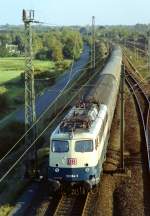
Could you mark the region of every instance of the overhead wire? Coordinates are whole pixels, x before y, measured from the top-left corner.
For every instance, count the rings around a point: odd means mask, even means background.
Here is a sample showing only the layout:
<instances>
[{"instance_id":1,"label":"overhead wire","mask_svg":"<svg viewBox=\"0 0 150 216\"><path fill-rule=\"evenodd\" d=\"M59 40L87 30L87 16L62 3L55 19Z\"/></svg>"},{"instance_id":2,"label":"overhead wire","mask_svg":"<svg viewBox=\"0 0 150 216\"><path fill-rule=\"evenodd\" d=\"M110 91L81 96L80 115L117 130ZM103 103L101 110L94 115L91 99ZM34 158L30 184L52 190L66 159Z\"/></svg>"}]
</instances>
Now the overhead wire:
<instances>
[{"instance_id":1,"label":"overhead wire","mask_svg":"<svg viewBox=\"0 0 150 216\"><path fill-rule=\"evenodd\" d=\"M12 147L0 160L0 163L2 163L2 162L14 149L25 137L28 133L42 118L49 109L57 100L63 93L64 91L67 87L70 82L72 73L73 71L73 67L75 56L75 51L73 57L73 61L69 74L69 78L67 82L63 88L52 103L49 105L34 123L20 138ZM87 67L82 69L80 69L74 72L77 73L79 71L84 70L92 67L89 67L91 66ZM87 64L91 62L91 60L87 62ZM75 40L75 46L76 44L77 40L76 42ZM96 59L99 58L98 56Z\"/></svg>"},{"instance_id":2,"label":"overhead wire","mask_svg":"<svg viewBox=\"0 0 150 216\"><path fill-rule=\"evenodd\" d=\"M74 98L78 95L79 91L81 91L84 86L84 85L79 88L81 89L76 90L76 92L74 96L72 96L72 97L66 105L65 103L65 105L60 112L58 112L56 116L53 119L38 136L31 144L24 152L16 161L5 173L0 179L0 184L8 175L16 166L22 159L27 153L34 145L37 141L46 131L53 123L62 112L70 103L73 99ZM96 73L100 72L98 70L95 74L94 72L93 74L90 78L86 83L90 82L96 74Z\"/></svg>"},{"instance_id":3,"label":"overhead wire","mask_svg":"<svg viewBox=\"0 0 150 216\"><path fill-rule=\"evenodd\" d=\"M69 73L70 73L69 76L69 78L66 84L63 88L64 89L60 90L60 93L55 99L44 111L29 129L23 134L20 138L12 147L0 160L0 164L13 150L21 141L22 140L23 140L30 130L38 123L49 109L57 100L63 93L63 92L67 87L70 82L71 76L72 70L73 72L72 68L74 67L72 67ZM79 70L80 72L82 69ZM88 63L90 63L89 61ZM83 69L84 70L84 67ZM77 74L77 71L76 72Z\"/></svg>"}]
</instances>

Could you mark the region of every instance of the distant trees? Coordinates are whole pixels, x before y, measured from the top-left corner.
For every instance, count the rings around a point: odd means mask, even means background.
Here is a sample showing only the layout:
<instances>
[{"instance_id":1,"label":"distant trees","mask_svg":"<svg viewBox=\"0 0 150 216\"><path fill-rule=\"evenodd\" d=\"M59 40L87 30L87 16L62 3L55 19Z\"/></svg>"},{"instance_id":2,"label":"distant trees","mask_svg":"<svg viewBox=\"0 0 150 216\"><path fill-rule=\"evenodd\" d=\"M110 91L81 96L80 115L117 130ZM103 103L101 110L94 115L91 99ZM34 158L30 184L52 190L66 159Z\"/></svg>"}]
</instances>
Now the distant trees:
<instances>
[{"instance_id":1,"label":"distant trees","mask_svg":"<svg viewBox=\"0 0 150 216\"><path fill-rule=\"evenodd\" d=\"M17 45L20 52L23 53L25 52L25 40L23 35L22 37L22 35L18 33L19 34L15 35L13 40L12 43L13 44Z\"/></svg>"},{"instance_id":2,"label":"distant trees","mask_svg":"<svg viewBox=\"0 0 150 216\"><path fill-rule=\"evenodd\" d=\"M8 39L9 41L8 36L7 34L0 34L0 57L4 57L8 55L8 50L7 52L6 45L7 41Z\"/></svg>"},{"instance_id":3,"label":"distant trees","mask_svg":"<svg viewBox=\"0 0 150 216\"><path fill-rule=\"evenodd\" d=\"M51 32L46 35L45 34L43 45L44 43L45 48L46 46L49 52L49 56L48 54L49 59L56 61L62 61L64 59L63 50L62 35L61 37L60 32Z\"/></svg>"},{"instance_id":4,"label":"distant trees","mask_svg":"<svg viewBox=\"0 0 150 216\"><path fill-rule=\"evenodd\" d=\"M74 57L76 59L78 59L80 57L81 51L83 48L83 41L81 36L79 32L75 31L68 31L64 30L62 33L63 35L62 39L64 43L63 52L64 56L67 58L72 59Z\"/></svg>"},{"instance_id":5,"label":"distant trees","mask_svg":"<svg viewBox=\"0 0 150 216\"><path fill-rule=\"evenodd\" d=\"M43 48L41 49L36 53L35 58L39 60L45 60L49 59L51 55L50 51L47 50L49 49Z\"/></svg>"},{"instance_id":6,"label":"distant trees","mask_svg":"<svg viewBox=\"0 0 150 216\"><path fill-rule=\"evenodd\" d=\"M78 59L80 56L81 52L83 48L83 41L82 37L78 28L77 29L73 29L68 27L59 28L55 28L46 30L43 28L38 27L38 29L34 28L33 33L33 52L35 56L36 59L44 60L47 59L45 60L61 61L64 59ZM6 45L16 45L18 50L18 54L24 55L25 49L25 44L26 40L24 32L24 31L21 30L23 29L18 27L14 30L10 30L5 32L0 32L0 56L8 56L12 55L7 51Z\"/></svg>"},{"instance_id":7,"label":"distant trees","mask_svg":"<svg viewBox=\"0 0 150 216\"><path fill-rule=\"evenodd\" d=\"M64 58L69 59L73 59L73 58L77 59L80 57L81 51L83 48L83 41L81 36L79 32L66 29L65 29L61 31L59 31L49 32L44 34L42 39L41 39L43 42L43 48L37 51L36 55L35 56L36 59L42 59L40 60L49 59L55 61L62 61Z\"/></svg>"},{"instance_id":8,"label":"distant trees","mask_svg":"<svg viewBox=\"0 0 150 216\"><path fill-rule=\"evenodd\" d=\"M101 59L105 58L109 51L108 48L107 43L101 40L102 41L97 41L96 44L96 52L100 58Z\"/></svg>"},{"instance_id":9,"label":"distant trees","mask_svg":"<svg viewBox=\"0 0 150 216\"><path fill-rule=\"evenodd\" d=\"M0 48L0 57L4 57L9 55L8 51L5 45L1 45Z\"/></svg>"}]
</instances>

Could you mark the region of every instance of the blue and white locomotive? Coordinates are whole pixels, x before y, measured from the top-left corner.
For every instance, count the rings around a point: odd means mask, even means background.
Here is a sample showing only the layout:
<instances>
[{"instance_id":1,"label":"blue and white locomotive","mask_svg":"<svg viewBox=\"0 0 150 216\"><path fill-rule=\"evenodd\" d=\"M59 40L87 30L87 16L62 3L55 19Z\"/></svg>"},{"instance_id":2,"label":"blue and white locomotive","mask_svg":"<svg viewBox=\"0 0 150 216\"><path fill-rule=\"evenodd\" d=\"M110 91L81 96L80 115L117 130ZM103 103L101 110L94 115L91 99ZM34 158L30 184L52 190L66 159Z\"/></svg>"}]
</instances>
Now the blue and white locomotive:
<instances>
[{"instance_id":1,"label":"blue and white locomotive","mask_svg":"<svg viewBox=\"0 0 150 216\"><path fill-rule=\"evenodd\" d=\"M74 185L82 185L89 189L98 184L101 176L103 163L105 159L110 131L112 121L116 104L117 97L119 89L120 78L122 59L122 54L121 50L119 46L115 46L107 63L102 72L100 73L99 78L96 83L96 88L92 89L89 94L85 97L84 101L81 101L72 108L62 121L57 127L52 134L50 138L50 150L49 157L48 178L51 183L56 187L54 188L59 188L65 184L73 186Z\"/></svg>"}]
</instances>

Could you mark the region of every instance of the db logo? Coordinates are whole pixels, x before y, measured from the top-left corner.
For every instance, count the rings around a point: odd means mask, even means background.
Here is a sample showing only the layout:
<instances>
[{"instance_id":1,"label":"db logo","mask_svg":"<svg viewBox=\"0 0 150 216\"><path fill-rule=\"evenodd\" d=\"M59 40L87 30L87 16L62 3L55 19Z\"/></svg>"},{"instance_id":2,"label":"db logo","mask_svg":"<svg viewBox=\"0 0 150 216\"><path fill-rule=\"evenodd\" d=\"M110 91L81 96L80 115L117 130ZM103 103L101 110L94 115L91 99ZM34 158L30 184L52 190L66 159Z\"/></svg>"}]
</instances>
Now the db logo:
<instances>
[{"instance_id":1,"label":"db logo","mask_svg":"<svg viewBox=\"0 0 150 216\"><path fill-rule=\"evenodd\" d=\"M67 165L77 165L77 159L75 158L68 158L67 161Z\"/></svg>"}]
</instances>

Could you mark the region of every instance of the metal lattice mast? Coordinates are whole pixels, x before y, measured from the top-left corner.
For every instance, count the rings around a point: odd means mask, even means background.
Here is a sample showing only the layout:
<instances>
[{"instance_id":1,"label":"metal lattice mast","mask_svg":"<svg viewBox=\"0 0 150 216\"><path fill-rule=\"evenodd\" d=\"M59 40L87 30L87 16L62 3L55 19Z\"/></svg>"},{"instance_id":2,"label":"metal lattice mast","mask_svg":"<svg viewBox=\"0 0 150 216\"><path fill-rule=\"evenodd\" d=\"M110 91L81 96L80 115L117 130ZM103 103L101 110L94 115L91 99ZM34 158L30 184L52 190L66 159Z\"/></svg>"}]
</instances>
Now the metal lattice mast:
<instances>
[{"instance_id":1,"label":"metal lattice mast","mask_svg":"<svg viewBox=\"0 0 150 216\"><path fill-rule=\"evenodd\" d=\"M23 20L25 27L26 40L25 47L25 129L26 131L32 126L36 119L35 104L35 98L34 79L34 71L32 61L32 34L31 23L34 22L34 12L33 10L27 11L23 10ZM30 133L27 133L26 137L25 138L25 144L28 145L32 143L35 140L36 136L36 129L34 126Z\"/></svg>"},{"instance_id":2,"label":"metal lattice mast","mask_svg":"<svg viewBox=\"0 0 150 216\"><path fill-rule=\"evenodd\" d=\"M95 16L92 16L92 40L91 44L92 42L91 49L91 67L94 68L95 68Z\"/></svg>"},{"instance_id":3,"label":"metal lattice mast","mask_svg":"<svg viewBox=\"0 0 150 216\"><path fill-rule=\"evenodd\" d=\"M148 71L150 74L150 31L148 31Z\"/></svg>"},{"instance_id":4,"label":"metal lattice mast","mask_svg":"<svg viewBox=\"0 0 150 216\"><path fill-rule=\"evenodd\" d=\"M123 172L124 168L124 125L125 127L124 122L124 98L125 100L124 96L124 92L125 76L125 65L122 65L121 72L121 83L120 87L121 101L121 114L120 112L121 118L120 133L120 167L122 170Z\"/></svg>"}]
</instances>

